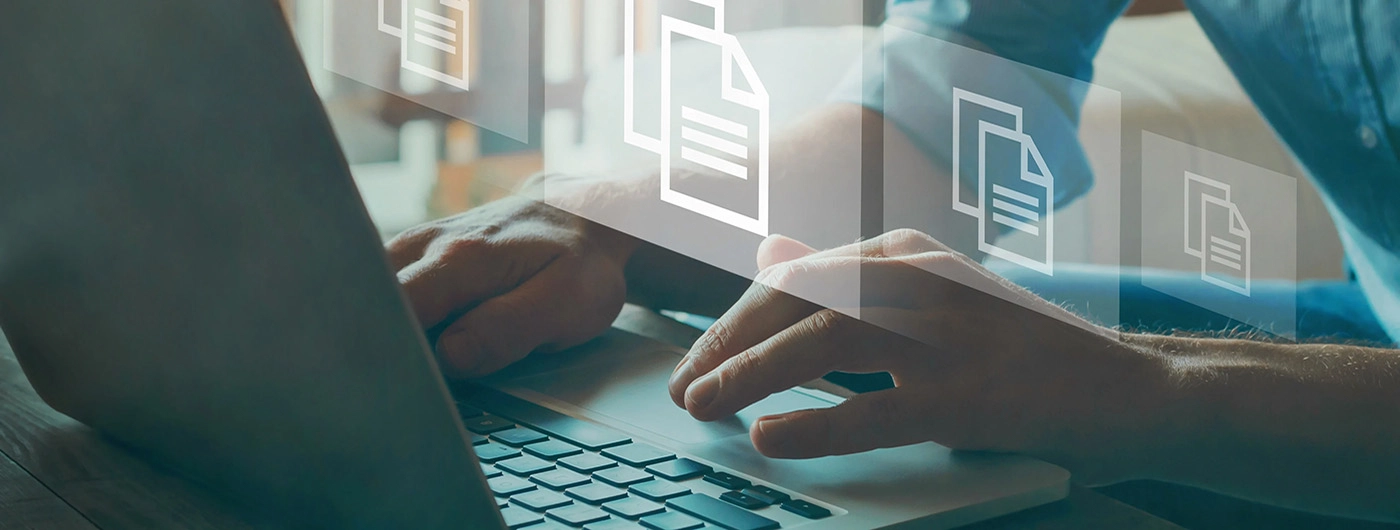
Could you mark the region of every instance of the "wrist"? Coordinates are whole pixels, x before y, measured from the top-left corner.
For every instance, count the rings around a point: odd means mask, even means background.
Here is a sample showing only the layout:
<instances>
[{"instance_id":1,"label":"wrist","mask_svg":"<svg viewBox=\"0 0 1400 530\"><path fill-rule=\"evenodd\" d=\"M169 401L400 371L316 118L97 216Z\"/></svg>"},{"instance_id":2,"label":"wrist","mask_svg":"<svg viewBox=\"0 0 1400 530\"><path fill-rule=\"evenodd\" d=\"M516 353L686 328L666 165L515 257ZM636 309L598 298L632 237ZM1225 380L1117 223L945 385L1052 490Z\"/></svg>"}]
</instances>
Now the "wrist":
<instances>
[{"instance_id":1,"label":"wrist","mask_svg":"<svg viewBox=\"0 0 1400 530\"><path fill-rule=\"evenodd\" d=\"M1131 452L1130 460L1133 464L1133 478L1161 480L1169 480L1182 476L1184 467L1194 461L1193 455L1204 449L1204 437L1221 433L1213 423L1219 412L1219 387L1210 382L1211 378L1201 377L1200 372L1210 370L1207 359L1189 355L1190 348L1185 339L1155 335L1124 335L1122 340L1125 346L1152 360L1153 369L1143 380L1136 399L1138 416L1142 419L1136 431L1139 442Z\"/></svg>"}]
</instances>

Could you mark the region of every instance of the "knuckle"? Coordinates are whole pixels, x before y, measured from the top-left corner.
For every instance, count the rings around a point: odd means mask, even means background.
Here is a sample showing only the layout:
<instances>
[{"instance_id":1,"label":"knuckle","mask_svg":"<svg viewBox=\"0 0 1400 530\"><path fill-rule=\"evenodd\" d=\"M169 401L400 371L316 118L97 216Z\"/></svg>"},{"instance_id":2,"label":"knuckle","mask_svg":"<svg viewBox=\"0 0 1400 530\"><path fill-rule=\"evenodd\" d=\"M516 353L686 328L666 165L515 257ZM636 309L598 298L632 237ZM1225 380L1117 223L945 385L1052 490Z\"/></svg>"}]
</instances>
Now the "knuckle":
<instances>
[{"instance_id":1,"label":"knuckle","mask_svg":"<svg viewBox=\"0 0 1400 530\"><path fill-rule=\"evenodd\" d=\"M809 325L811 329L817 336L829 339L842 336L847 332L851 322L849 318L837 311L829 309L822 309L812 315L809 319Z\"/></svg>"},{"instance_id":2,"label":"knuckle","mask_svg":"<svg viewBox=\"0 0 1400 530\"><path fill-rule=\"evenodd\" d=\"M907 228L903 228L889 232L882 242L888 252L898 254L918 252L929 250L935 246L935 242L931 236L917 230Z\"/></svg>"},{"instance_id":3,"label":"knuckle","mask_svg":"<svg viewBox=\"0 0 1400 530\"><path fill-rule=\"evenodd\" d=\"M751 350L735 356L722 365L718 373L722 387L726 383L730 383L761 367L762 363L762 358Z\"/></svg>"},{"instance_id":4,"label":"knuckle","mask_svg":"<svg viewBox=\"0 0 1400 530\"><path fill-rule=\"evenodd\" d=\"M725 351L734 338L734 331L723 318L715 322L701 335L696 344L697 360L712 354Z\"/></svg>"},{"instance_id":5,"label":"knuckle","mask_svg":"<svg viewBox=\"0 0 1400 530\"><path fill-rule=\"evenodd\" d=\"M910 263L928 271L950 279L965 279L965 271L972 270L978 267L976 263L965 255L956 252L946 251L935 251L922 254L912 259Z\"/></svg>"},{"instance_id":6,"label":"knuckle","mask_svg":"<svg viewBox=\"0 0 1400 530\"><path fill-rule=\"evenodd\" d=\"M470 236L460 236L444 242L437 251L445 261L454 261L479 256L484 252L489 251L492 245L488 240L482 237Z\"/></svg>"},{"instance_id":7,"label":"knuckle","mask_svg":"<svg viewBox=\"0 0 1400 530\"><path fill-rule=\"evenodd\" d=\"M435 237L440 233L440 229L436 226L431 224L423 224L407 229L398 234L391 242L391 244L399 244Z\"/></svg>"},{"instance_id":8,"label":"knuckle","mask_svg":"<svg viewBox=\"0 0 1400 530\"><path fill-rule=\"evenodd\" d=\"M940 266L948 266L963 265L966 258L960 254L942 251L932 252L928 254L928 259L932 264Z\"/></svg>"},{"instance_id":9,"label":"knuckle","mask_svg":"<svg viewBox=\"0 0 1400 530\"><path fill-rule=\"evenodd\" d=\"M779 291L788 292L796 286L798 279L808 268L799 260L797 261L787 262L771 266L760 272L758 282L767 288Z\"/></svg>"},{"instance_id":10,"label":"knuckle","mask_svg":"<svg viewBox=\"0 0 1400 530\"><path fill-rule=\"evenodd\" d=\"M440 233L440 229L432 225L420 225L406 230L400 233L388 242L386 246L390 252L398 252L413 248L425 241L436 238Z\"/></svg>"}]
</instances>

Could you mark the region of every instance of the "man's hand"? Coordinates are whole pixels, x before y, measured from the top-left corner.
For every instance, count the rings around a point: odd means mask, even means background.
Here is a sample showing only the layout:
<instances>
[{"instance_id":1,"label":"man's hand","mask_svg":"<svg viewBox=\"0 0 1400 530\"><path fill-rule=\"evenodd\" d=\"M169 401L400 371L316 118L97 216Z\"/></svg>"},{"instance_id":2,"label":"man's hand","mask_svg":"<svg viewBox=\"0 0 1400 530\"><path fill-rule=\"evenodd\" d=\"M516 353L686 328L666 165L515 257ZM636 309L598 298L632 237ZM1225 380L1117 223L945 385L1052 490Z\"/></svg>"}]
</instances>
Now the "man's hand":
<instances>
[{"instance_id":1,"label":"man's hand","mask_svg":"<svg viewBox=\"0 0 1400 530\"><path fill-rule=\"evenodd\" d=\"M891 372L895 389L854 397L838 407L763 417L752 425L752 441L762 454L783 458L811 458L933 441L953 448L1028 453L1069 466L1082 477L1117 478L1120 463L1145 436L1133 413L1165 373L1158 358L1124 346L1109 331L1098 328L990 273L980 265L915 231L899 231L862 243L821 253L776 235L760 248L758 281L696 344L671 379L671 397L698 419L717 421L767 396L838 370L858 373ZM784 292L805 293L853 273L857 267L862 279L861 321L798 299Z\"/></svg>"},{"instance_id":2,"label":"man's hand","mask_svg":"<svg viewBox=\"0 0 1400 530\"><path fill-rule=\"evenodd\" d=\"M604 332L620 311L627 295L623 269L637 242L629 237L550 206L519 196L483 206L465 214L411 229L388 243L390 259L423 327L441 331L435 347L446 370L455 377L482 376L501 369L537 350L551 351L578 345Z\"/></svg>"}]
</instances>

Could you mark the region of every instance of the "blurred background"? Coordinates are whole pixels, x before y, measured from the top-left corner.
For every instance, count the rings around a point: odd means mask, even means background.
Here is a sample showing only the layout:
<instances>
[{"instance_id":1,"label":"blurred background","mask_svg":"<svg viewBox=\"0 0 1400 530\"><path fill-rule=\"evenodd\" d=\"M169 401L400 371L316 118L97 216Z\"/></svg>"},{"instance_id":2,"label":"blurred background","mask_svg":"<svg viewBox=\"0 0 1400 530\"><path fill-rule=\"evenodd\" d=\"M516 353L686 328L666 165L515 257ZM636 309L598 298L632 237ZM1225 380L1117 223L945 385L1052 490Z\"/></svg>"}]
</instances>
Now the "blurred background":
<instances>
[{"instance_id":1,"label":"blurred background","mask_svg":"<svg viewBox=\"0 0 1400 530\"><path fill-rule=\"evenodd\" d=\"M668 0L530 0L532 33L544 36L532 54L531 75L539 89L530 112L531 134L528 143L496 134L322 69L326 0L282 0L371 214L385 238L418 223L458 213L510 193L523 179L541 170L596 173L651 163L644 153L625 146L619 133L623 6L626 1L652 2ZM1073 224L1085 245L1060 251L1063 261L1136 265L1143 240L1156 240L1155 230L1176 221L1141 218L1136 180L1141 168L1141 131L1151 131L1299 179L1297 279L1341 277L1341 249L1325 209L1289 153L1275 138L1180 0L1140 0L1111 30L1096 63L1096 83L1122 96L1121 153L1096 152L1094 137L1119 126L1104 94L1091 94L1084 110L1083 136L1094 166L1121 163L1124 185L1099 189L1063 210L1057 222ZM729 31L737 33L773 91L775 128L820 104L858 58L858 52L829 45L855 33L870 37L883 18L884 0L730 0ZM1123 226L1112 231L1093 223L1095 209L1115 210L1121 203ZM473 21L492 20L492 2L473 2ZM500 38L489 26L472 28L474 39ZM1255 274L1261 278L1284 276L1261 263ZM1121 244L1095 246L1094 242L1121 234ZM641 38L639 65L654 50ZM637 32L655 34L656 28L641 26Z\"/></svg>"}]
</instances>

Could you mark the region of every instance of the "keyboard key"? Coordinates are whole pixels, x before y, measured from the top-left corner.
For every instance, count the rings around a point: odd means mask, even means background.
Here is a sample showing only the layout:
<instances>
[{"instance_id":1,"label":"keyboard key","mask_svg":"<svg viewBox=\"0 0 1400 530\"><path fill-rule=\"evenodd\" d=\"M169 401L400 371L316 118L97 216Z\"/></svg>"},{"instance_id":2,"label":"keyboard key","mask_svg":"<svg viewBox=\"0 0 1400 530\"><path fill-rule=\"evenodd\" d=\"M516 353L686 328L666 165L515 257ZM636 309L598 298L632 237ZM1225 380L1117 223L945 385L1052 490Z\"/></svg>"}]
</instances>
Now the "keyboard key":
<instances>
[{"instance_id":1,"label":"keyboard key","mask_svg":"<svg viewBox=\"0 0 1400 530\"><path fill-rule=\"evenodd\" d=\"M529 527L528 530L573 530L572 528L551 520L546 520L541 524ZM584 530L588 530L586 526Z\"/></svg>"},{"instance_id":2,"label":"keyboard key","mask_svg":"<svg viewBox=\"0 0 1400 530\"><path fill-rule=\"evenodd\" d=\"M687 458L681 458L673 460L654 464L647 467L645 471L672 481L682 481L692 479L712 471L711 467Z\"/></svg>"},{"instance_id":3,"label":"keyboard key","mask_svg":"<svg viewBox=\"0 0 1400 530\"><path fill-rule=\"evenodd\" d=\"M497 497L496 500L499 509L503 509L509 506L509 499L502 497Z\"/></svg>"},{"instance_id":4,"label":"keyboard key","mask_svg":"<svg viewBox=\"0 0 1400 530\"><path fill-rule=\"evenodd\" d=\"M533 456L525 455L519 457L506 460L496 463L497 468L510 473L520 476L527 476L544 471L554 469L554 463Z\"/></svg>"},{"instance_id":5,"label":"keyboard key","mask_svg":"<svg viewBox=\"0 0 1400 530\"><path fill-rule=\"evenodd\" d=\"M540 512L571 504L572 500L558 493L547 490L537 490L523 493L514 496L509 500L514 504L535 511Z\"/></svg>"},{"instance_id":6,"label":"keyboard key","mask_svg":"<svg viewBox=\"0 0 1400 530\"><path fill-rule=\"evenodd\" d=\"M475 434L470 432L471 442L473 446L481 445L486 443L490 440L487 437Z\"/></svg>"},{"instance_id":7,"label":"keyboard key","mask_svg":"<svg viewBox=\"0 0 1400 530\"><path fill-rule=\"evenodd\" d=\"M490 443L473 447L480 462L493 463L503 460L520 456L520 451L500 444Z\"/></svg>"},{"instance_id":8,"label":"keyboard key","mask_svg":"<svg viewBox=\"0 0 1400 530\"><path fill-rule=\"evenodd\" d=\"M649 473L634 468L623 466L602 470L593 474L593 478L611 485L624 488L639 483L653 480L653 476Z\"/></svg>"},{"instance_id":9,"label":"keyboard key","mask_svg":"<svg viewBox=\"0 0 1400 530\"><path fill-rule=\"evenodd\" d=\"M740 490L752 486L751 482L743 478L724 472L715 472L707 474L704 478L705 481L715 484L730 490Z\"/></svg>"},{"instance_id":10,"label":"keyboard key","mask_svg":"<svg viewBox=\"0 0 1400 530\"><path fill-rule=\"evenodd\" d=\"M788 501L791 497L787 494L767 486L757 485L744 489L742 492L749 496L764 502L770 505L779 504Z\"/></svg>"},{"instance_id":11,"label":"keyboard key","mask_svg":"<svg viewBox=\"0 0 1400 530\"><path fill-rule=\"evenodd\" d=\"M514 506L501 509L501 514L508 528L515 529L539 523L544 521L544 517Z\"/></svg>"},{"instance_id":12,"label":"keyboard key","mask_svg":"<svg viewBox=\"0 0 1400 530\"><path fill-rule=\"evenodd\" d=\"M680 485L666 481L653 481L636 484L630 487L629 492L654 501L661 502L671 498L687 495L691 493L690 489Z\"/></svg>"},{"instance_id":13,"label":"keyboard key","mask_svg":"<svg viewBox=\"0 0 1400 530\"><path fill-rule=\"evenodd\" d=\"M488 435L515 427L514 424L502 418L490 415L485 415L478 417L464 420L465 427L471 432L482 435Z\"/></svg>"},{"instance_id":14,"label":"keyboard key","mask_svg":"<svg viewBox=\"0 0 1400 530\"><path fill-rule=\"evenodd\" d=\"M616 466L617 463L607 458L594 454L582 454L576 456L565 458L558 461L559 465L581 473L590 474L595 471Z\"/></svg>"},{"instance_id":15,"label":"keyboard key","mask_svg":"<svg viewBox=\"0 0 1400 530\"><path fill-rule=\"evenodd\" d=\"M577 527L608 519L609 515L595 507L576 504L548 511L546 515L567 525Z\"/></svg>"},{"instance_id":16,"label":"keyboard key","mask_svg":"<svg viewBox=\"0 0 1400 530\"><path fill-rule=\"evenodd\" d=\"M783 503L782 508L790 512L795 513L809 519L819 519L827 517L833 514L826 508L798 499L794 499Z\"/></svg>"},{"instance_id":17,"label":"keyboard key","mask_svg":"<svg viewBox=\"0 0 1400 530\"><path fill-rule=\"evenodd\" d=\"M676 458L674 454L646 444L638 443L633 443L607 449L602 452L603 455L634 467L643 467Z\"/></svg>"},{"instance_id":18,"label":"keyboard key","mask_svg":"<svg viewBox=\"0 0 1400 530\"><path fill-rule=\"evenodd\" d=\"M660 514L654 515L643 518L639 521L643 527L654 530L691 530L703 528L704 524L702 521L688 515L678 512L668 512Z\"/></svg>"},{"instance_id":19,"label":"keyboard key","mask_svg":"<svg viewBox=\"0 0 1400 530\"><path fill-rule=\"evenodd\" d=\"M473 395L473 402L534 428L551 436L584 448L595 451L629 442L630 438L615 431L564 415L544 407L520 399L496 390L481 388Z\"/></svg>"},{"instance_id":20,"label":"keyboard key","mask_svg":"<svg viewBox=\"0 0 1400 530\"><path fill-rule=\"evenodd\" d=\"M577 455L582 453L582 449L564 442L557 440L550 440L526 445L523 449L526 453L549 460L556 460L560 458Z\"/></svg>"},{"instance_id":21,"label":"keyboard key","mask_svg":"<svg viewBox=\"0 0 1400 530\"><path fill-rule=\"evenodd\" d=\"M720 499L735 505L746 509L755 510L769 506L770 504L738 491L730 491L720 495Z\"/></svg>"},{"instance_id":22,"label":"keyboard key","mask_svg":"<svg viewBox=\"0 0 1400 530\"><path fill-rule=\"evenodd\" d=\"M622 519L613 518L603 521L589 524L584 526L584 530L641 530L645 527L643 527L634 522L627 521Z\"/></svg>"},{"instance_id":23,"label":"keyboard key","mask_svg":"<svg viewBox=\"0 0 1400 530\"><path fill-rule=\"evenodd\" d=\"M483 474L486 478L493 478L501 475L503 473L492 466L488 464L483 464L479 467L481 467Z\"/></svg>"},{"instance_id":24,"label":"keyboard key","mask_svg":"<svg viewBox=\"0 0 1400 530\"><path fill-rule=\"evenodd\" d=\"M627 497L626 491L615 487L600 483L593 483L568 489L564 493L569 496L589 504L597 505Z\"/></svg>"},{"instance_id":25,"label":"keyboard key","mask_svg":"<svg viewBox=\"0 0 1400 530\"><path fill-rule=\"evenodd\" d=\"M631 497L614 501L607 503L602 506L604 510L627 519L638 519L638 518L662 512L666 509L660 504L640 498Z\"/></svg>"},{"instance_id":26,"label":"keyboard key","mask_svg":"<svg viewBox=\"0 0 1400 530\"><path fill-rule=\"evenodd\" d=\"M488 486L495 495L503 497L509 497L516 494L536 489L536 486L522 479L508 475L504 475L499 477L488 480Z\"/></svg>"},{"instance_id":27,"label":"keyboard key","mask_svg":"<svg viewBox=\"0 0 1400 530\"><path fill-rule=\"evenodd\" d=\"M770 530L779 528L779 523L770 519L758 515L704 494L693 494L685 496L674 498L665 503L668 508L680 511L729 530Z\"/></svg>"},{"instance_id":28,"label":"keyboard key","mask_svg":"<svg viewBox=\"0 0 1400 530\"><path fill-rule=\"evenodd\" d=\"M531 481L554 490L562 490L589 483L590 481L589 477L566 469L558 469L550 471L544 472L529 477Z\"/></svg>"},{"instance_id":29,"label":"keyboard key","mask_svg":"<svg viewBox=\"0 0 1400 530\"><path fill-rule=\"evenodd\" d=\"M490 438L494 441L513 447L521 447L530 444L548 440L547 436L531 429L520 427L513 428L491 434Z\"/></svg>"}]
</instances>

